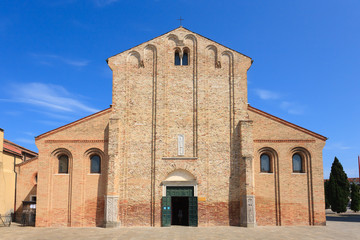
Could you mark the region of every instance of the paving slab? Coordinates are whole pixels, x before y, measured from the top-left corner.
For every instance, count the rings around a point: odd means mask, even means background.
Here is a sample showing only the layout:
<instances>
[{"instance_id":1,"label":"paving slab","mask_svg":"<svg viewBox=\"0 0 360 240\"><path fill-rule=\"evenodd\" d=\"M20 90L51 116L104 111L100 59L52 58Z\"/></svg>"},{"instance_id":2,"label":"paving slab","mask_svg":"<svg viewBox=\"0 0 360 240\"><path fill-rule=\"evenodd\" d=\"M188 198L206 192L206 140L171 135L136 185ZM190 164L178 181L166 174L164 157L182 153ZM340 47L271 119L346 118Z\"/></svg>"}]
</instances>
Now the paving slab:
<instances>
[{"instance_id":1,"label":"paving slab","mask_svg":"<svg viewBox=\"0 0 360 240\"><path fill-rule=\"evenodd\" d=\"M114 229L96 228L46 228L22 227L18 224L14 224L10 227L0 227L0 239L22 239L26 240L59 239L65 240L70 239L80 240L83 239L89 240L94 239L109 239L114 240L127 239L172 239L176 240L195 239L242 239L281 240L304 239L325 240L329 239L344 240L350 239L355 240L360 239L360 214L357 214L349 212L341 214L337 214L327 211L327 226L284 226L278 227L272 226L251 228L233 227L174 227L161 228L159 227L154 228L150 227L127 227Z\"/></svg>"}]
</instances>

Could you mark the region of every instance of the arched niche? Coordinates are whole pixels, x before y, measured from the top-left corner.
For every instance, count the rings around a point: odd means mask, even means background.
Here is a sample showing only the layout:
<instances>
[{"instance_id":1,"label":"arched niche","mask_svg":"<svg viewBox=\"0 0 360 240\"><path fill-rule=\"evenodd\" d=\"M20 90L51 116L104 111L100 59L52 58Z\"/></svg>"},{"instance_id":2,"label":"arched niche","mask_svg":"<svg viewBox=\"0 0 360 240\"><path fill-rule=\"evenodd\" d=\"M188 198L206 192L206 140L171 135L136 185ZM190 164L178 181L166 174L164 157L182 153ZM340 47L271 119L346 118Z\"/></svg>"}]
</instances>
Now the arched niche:
<instances>
[{"instance_id":1,"label":"arched niche","mask_svg":"<svg viewBox=\"0 0 360 240\"><path fill-rule=\"evenodd\" d=\"M164 181L163 180L161 184L162 186L162 196L166 196L166 187L171 186L193 186L194 188L194 196L197 196L197 181L195 176L186 170L182 169L177 169L172 172L168 174Z\"/></svg>"},{"instance_id":2,"label":"arched niche","mask_svg":"<svg viewBox=\"0 0 360 240\"><path fill-rule=\"evenodd\" d=\"M128 55L127 58L127 62L130 66L134 66L139 68L141 64L141 57L139 52L135 51L131 51Z\"/></svg>"}]
</instances>

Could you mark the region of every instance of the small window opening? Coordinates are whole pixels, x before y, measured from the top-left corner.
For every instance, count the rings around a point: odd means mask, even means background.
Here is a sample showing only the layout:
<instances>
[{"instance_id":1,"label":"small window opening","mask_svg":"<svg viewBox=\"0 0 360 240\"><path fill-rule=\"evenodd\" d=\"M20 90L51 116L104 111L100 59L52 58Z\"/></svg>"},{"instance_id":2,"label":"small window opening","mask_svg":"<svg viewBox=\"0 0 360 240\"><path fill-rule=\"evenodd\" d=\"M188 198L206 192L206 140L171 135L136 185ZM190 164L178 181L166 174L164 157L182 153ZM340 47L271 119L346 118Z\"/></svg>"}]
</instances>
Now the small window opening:
<instances>
[{"instance_id":1,"label":"small window opening","mask_svg":"<svg viewBox=\"0 0 360 240\"><path fill-rule=\"evenodd\" d=\"M188 65L188 53L186 50L183 55L182 61L182 65Z\"/></svg>"},{"instance_id":2,"label":"small window opening","mask_svg":"<svg viewBox=\"0 0 360 240\"><path fill-rule=\"evenodd\" d=\"M302 157L298 154L294 154L292 159L293 165L293 172L298 172L296 173L304 172L303 169L303 162Z\"/></svg>"},{"instance_id":3,"label":"small window opening","mask_svg":"<svg viewBox=\"0 0 360 240\"><path fill-rule=\"evenodd\" d=\"M262 154L260 158L261 172L269 172L267 173L271 172L270 163L270 159L269 155L265 154Z\"/></svg>"},{"instance_id":4,"label":"small window opening","mask_svg":"<svg viewBox=\"0 0 360 240\"><path fill-rule=\"evenodd\" d=\"M179 51L175 51L175 65L181 65L180 56Z\"/></svg>"},{"instance_id":5,"label":"small window opening","mask_svg":"<svg viewBox=\"0 0 360 240\"><path fill-rule=\"evenodd\" d=\"M91 160L91 164L90 171L92 173L100 173L101 171L101 161L100 156L97 155L93 155L90 160Z\"/></svg>"},{"instance_id":6,"label":"small window opening","mask_svg":"<svg viewBox=\"0 0 360 240\"><path fill-rule=\"evenodd\" d=\"M64 155L61 155L59 158L59 166L58 173L68 173L68 156Z\"/></svg>"},{"instance_id":7,"label":"small window opening","mask_svg":"<svg viewBox=\"0 0 360 240\"><path fill-rule=\"evenodd\" d=\"M30 197L30 201L36 202L37 198L36 195L31 195Z\"/></svg>"}]
</instances>

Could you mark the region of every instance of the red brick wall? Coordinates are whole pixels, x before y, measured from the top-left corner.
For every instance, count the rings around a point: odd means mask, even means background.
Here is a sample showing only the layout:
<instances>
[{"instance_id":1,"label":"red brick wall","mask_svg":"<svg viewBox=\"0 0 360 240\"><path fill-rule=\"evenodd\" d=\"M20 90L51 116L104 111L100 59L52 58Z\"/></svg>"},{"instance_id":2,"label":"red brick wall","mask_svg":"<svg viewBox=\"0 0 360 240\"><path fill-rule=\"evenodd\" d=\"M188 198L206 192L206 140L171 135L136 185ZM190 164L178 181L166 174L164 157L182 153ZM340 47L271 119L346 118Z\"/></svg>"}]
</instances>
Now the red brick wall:
<instances>
[{"instance_id":1,"label":"red brick wall","mask_svg":"<svg viewBox=\"0 0 360 240\"><path fill-rule=\"evenodd\" d=\"M325 144L324 140L318 138L310 135L299 130L270 119L267 117L251 111L249 111L250 117L254 122L254 162L257 224L260 225L321 225L325 224L324 194L323 188L322 150ZM305 173L292 173L292 157L297 149L303 150L308 153L308 160L305 160ZM276 156L272 156L273 166L276 165L274 173L260 173L260 161L261 149L272 149L264 152L270 153L274 152Z\"/></svg>"},{"instance_id":2,"label":"red brick wall","mask_svg":"<svg viewBox=\"0 0 360 240\"><path fill-rule=\"evenodd\" d=\"M16 220L18 222L20 222L23 209L23 206L22 201L30 201L30 196L33 195L37 195L37 185L35 177L38 172L38 161L39 160L35 159L22 164L17 165L16 168L17 175L16 198L16 210L15 208ZM38 179L39 181L39 177L38 175Z\"/></svg>"},{"instance_id":3,"label":"red brick wall","mask_svg":"<svg viewBox=\"0 0 360 240\"><path fill-rule=\"evenodd\" d=\"M71 124L60 131L56 131L40 137L35 140L39 150L39 176L40 180L38 188L38 204L36 226L72 226L76 227L95 226L102 226L104 218L104 196L106 193L107 155L108 123L109 111L108 109L78 123ZM90 174L90 155L97 152L101 157L101 174ZM58 158L61 154L65 154L69 156L69 174L58 174Z\"/></svg>"}]
</instances>

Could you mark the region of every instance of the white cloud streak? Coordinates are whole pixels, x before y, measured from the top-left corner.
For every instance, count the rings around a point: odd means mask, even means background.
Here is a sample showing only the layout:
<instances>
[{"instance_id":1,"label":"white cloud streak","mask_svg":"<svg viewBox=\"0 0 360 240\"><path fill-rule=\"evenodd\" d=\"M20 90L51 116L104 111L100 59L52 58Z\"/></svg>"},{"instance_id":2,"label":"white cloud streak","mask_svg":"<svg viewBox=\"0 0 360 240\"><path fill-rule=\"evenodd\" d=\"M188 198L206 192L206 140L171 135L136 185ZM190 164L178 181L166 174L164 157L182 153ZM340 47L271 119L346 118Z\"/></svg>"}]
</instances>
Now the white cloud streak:
<instances>
[{"instance_id":1,"label":"white cloud streak","mask_svg":"<svg viewBox=\"0 0 360 240\"><path fill-rule=\"evenodd\" d=\"M294 102L284 101L282 101L280 105L281 108L286 111L290 114L296 115L300 115L304 113L304 106L298 104Z\"/></svg>"},{"instance_id":2,"label":"white cloud streak","mask_svg":"<svg viewBox=\"0 0 360 240\"><path fill-rule=\"evenodd\" d=\"M16 141L14 142L17 142L29 144L35 144L35 140L33 139L22 138L18 138L14 140Z\"/></svg>"},{"instance_id":3,"label":"white cloud streak","mask_svg":"<svg viewBox=\"0 0 360 240\"><path fill-rule=\"evenodd\" d=\"M280 98L279 94L276 93L272 91L261 89L256 89L254 90L256 94L260 99L265 100L269 100L278 99Z\"/></svg>"},{"instance_id":4,"label":"white cloud streak","mask_svg":"<svg viewBox=\"0 0 360 240\"><path fill-rule=\"evenodd\" d=\"M87 106L79 100L72 94L71 94L63 87L58 85L38 83L34 83L30 83L20 84L13 85L11 90L13 94L11 101L15 102L19 102L36 106L44 108L51 111L62 112L85 112L94 113L100 110Z\"/></svg>"},{"instance_id":5,"label":"white cloud streak","mask_svg":"<svg viewBox=\"0 0 360 240\"><path fill-rule=\"evenodd\" d=\"M40 54L32 53L31 56L38 60L38 63L51 66L56 64L59 62L72 66L77 67L84 67L88 65L90 61L88 60L77 60L63 57L59 55L49 54Z\"/></svg>"},{"instance_id":6,"label":"white cloud streak","mask_svg":"<svg viewBox=\"0 0 360 240\"><path fill-rule=\"evenodd\" d=\"M253 90L258 97L263 100L269 101L270 100L274 100L278 103L280 108L290 114L295 115L300 115L304 113L305 107L302 105L295 102L283 100L281 94L278 93L273 91L262 89L255 89Z\"/></svg>"}]
</instances>

